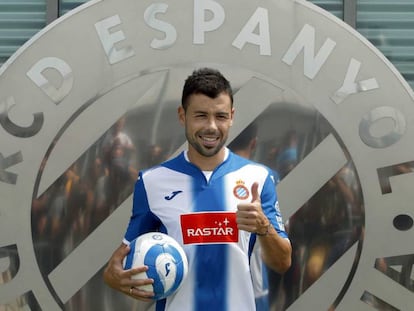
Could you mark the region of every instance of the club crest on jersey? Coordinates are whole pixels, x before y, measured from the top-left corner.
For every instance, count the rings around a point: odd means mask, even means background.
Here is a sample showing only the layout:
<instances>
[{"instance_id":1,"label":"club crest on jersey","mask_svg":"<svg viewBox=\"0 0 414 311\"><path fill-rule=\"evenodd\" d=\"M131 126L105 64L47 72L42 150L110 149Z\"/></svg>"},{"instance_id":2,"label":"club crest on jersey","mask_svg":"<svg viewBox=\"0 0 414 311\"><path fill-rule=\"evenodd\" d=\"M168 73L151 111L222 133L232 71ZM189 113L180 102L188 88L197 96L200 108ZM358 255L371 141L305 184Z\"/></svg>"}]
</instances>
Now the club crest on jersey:
<instances>
[{"instance_id":1,"label":"club crest on jersey","mask_svg":"<svg viewBox=\"0 0 414 311\"><path fill-rule=\"evenodd\" d=\"M236 180L236 185L233 190L233 193L235 197L241 200L244 200L248 198L249 196L249 191L247 187L245 185L244 181L240 180Z\"/></svg>"},{"instance_id":2,"label":"club crest on jersey","mask_svg":"<svg viewBox=\"0 0 414 311\"><path fill-rule=\"evenodd\" d=\"M199 213L194 213L181 215L181 226L184 244L200 244L223 243L233 243L238 242L238 230L236 220L236 214L233 212L201 212Z\"/></svg>"}]
</instances>

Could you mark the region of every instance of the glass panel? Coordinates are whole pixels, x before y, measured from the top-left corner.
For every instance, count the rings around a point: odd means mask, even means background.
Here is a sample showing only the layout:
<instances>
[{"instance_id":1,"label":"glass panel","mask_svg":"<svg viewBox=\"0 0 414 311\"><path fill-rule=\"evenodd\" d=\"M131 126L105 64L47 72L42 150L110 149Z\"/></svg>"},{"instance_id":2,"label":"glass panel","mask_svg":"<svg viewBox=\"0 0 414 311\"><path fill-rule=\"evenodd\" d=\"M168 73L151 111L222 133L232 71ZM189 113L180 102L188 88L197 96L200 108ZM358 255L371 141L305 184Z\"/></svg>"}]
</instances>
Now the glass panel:
<instances>
[{"instance_id":1,"label":"glass panel","mask_svg":"<svg viewBox=\"0 0 414 311\"><path fill-rule=\"evenodd\" d=\"M59 0L59 16L63 15L64 14L82 4L88 1L89 0Z\"/></svg>"},{"instance_id":2,"label":"glass panel","mask_svg":"<svg viewBox=\"0 0 414 311\"><path fill-rule=\"evenodd\" d=\"M309 1L328 11L336 16L341 19L343 19L343 0L311 0Z\"/></svg>"},{"instance_id":3,"label":"glass panel","mask_svg":"<svg viewBox=\"0 0 414 311\"><path fill-rule=\"evenodd\" d=\"M180 90L179 81L184 81L187 70L171 70L163 85L153 90L161 95L157 98L122 98L132 102L140 101L141 105L130 105L130 109L118 120L114 118L112 127L100 137L43 193L33 193L32 218L33 243L40 270L46 281L55 269L65 269L64 261L71 260L69 256L82 243L91 243L90 236L96 228L107 225L116 219L112 213L123 205L125 201L133 192L134 181L137 177L137 172L160 163L180 150L186 139L178 121L174 118L180 97L179 91L171 95L166 90ZM294 310L293 304L353 246L362 245L365 220L363 196L357 172L348 151L331 125L305 98L298 101L275 101L254 120L249 116L244 120L246 126L252 122L257 132L253 131L253 145L248 131L244 131L228 147L243 156L247 156L274 169L282 180L313 151L324 153L320 150L321 142L331 135L336 137L333 145L343 157L346 165L328 169L338 173L321 180L321 187L309 198L305 198L294 214L289 219L285 219L294 250L292 267L283 277L272 272L269 276L270 296L272 308L264 310ZM98 271L94 278L88 281L64 306L64 311L148 310L138 306L128 297L112 290L102 282L102 271ZM253 73L226 66L230 81L238 80L232 84L236 94L244 91ZM333 303L332 311L348 288L350 282L345 282L344 288ZM354 252L353 263L357 266L361 247L354 247L359 250ZM43 162L46 171L52 157L46 155ZM86 101L81 109L98 104L98 102ZM254 146L254 150L245 150L240 142L247 139L247 149ZM58 144L64 136L62 131L54 143ZM112 96L104 97L100 100L111 102ZM354 268L350 268L349 279L353 277ZM44 171L40 171L37 180L41 180ZM141 83L139 78L130 88ZM91 295L100 299L87 299ZM50 148L51 155L55 148Z\"/></svg>"},{"instance_id":4,"label":"glass panel","mask_svg":"<svg viewBox=\"0 0 414 311\"><path fill-rule=\"evenodd\" d=\"M380 0L359 0L357 4L358 11L357 14L357 30L375 45L396 67L402 74L412 87L414 87L414 1L410 0L400 0L396 1Z\"/></svg>"},{"instance_id":5,"label":"glass panel","mask_svg":"<svg viewBox=\"0 0 414 311\"><path fill-rule=\"evenodd\" d=\"M45 0L15 0L12 4L10 0L0 0L0 64L4 63L16 50L41 29L46 26L46 5Z\"/></svg>"}]
</instances>

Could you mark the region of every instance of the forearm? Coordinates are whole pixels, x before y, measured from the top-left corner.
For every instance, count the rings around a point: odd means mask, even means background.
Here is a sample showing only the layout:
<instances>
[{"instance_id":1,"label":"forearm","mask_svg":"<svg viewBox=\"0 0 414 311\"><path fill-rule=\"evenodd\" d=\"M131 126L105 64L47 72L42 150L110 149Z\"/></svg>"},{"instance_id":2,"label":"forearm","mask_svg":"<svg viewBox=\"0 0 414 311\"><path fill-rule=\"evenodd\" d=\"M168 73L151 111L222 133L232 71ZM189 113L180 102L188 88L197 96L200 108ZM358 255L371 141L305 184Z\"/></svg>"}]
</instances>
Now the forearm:
<instances>
[{"instance_id":1,"label":"forearm","mask_svg":"<svg viewBox=\"0 0 414 311\"><path fill-rule=\"evenodd\" d=\"M291 265L291 255L292 251L291 244L289 240L280 236L274 228L273 226L270 226L268 232L264 235L258 235L258 240L261 245L262 253L262 258L266 265L273 270L279 273L283 273L287 271Z\"/></svg>"}]
</instances>

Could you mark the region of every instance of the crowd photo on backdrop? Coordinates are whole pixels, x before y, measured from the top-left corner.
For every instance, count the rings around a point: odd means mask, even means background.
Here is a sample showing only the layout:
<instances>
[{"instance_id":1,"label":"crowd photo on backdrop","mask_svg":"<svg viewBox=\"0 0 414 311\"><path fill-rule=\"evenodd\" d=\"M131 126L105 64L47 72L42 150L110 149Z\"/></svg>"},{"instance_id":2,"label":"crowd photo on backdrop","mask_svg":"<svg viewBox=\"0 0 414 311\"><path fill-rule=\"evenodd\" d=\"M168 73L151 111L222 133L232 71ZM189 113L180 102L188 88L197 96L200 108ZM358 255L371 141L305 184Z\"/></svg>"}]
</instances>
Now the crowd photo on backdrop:
<instances>
[{"instance_id":1,"label":"crowd photo on backdrop","mask_svg":"<svg viewBox=\"0 0 414 311\"><path fill-rule=\"evenodd\" d=\"M144 265L130 269L123 269L123 261L130 251L130 243L138 237L149 232L161 232L169 235L182 246L188 259L188 273L179 290L167 297L156 301L156 310L182 311L201 310L231 311L256 310L254 282L250 263L255 249L260 248L260 257L269 269L282 274L290 268L292 247L283 223L276 189L277 179L273 170L231 150L226 145L235 114L233 103L233 91L230 83L219 70L208 68L194 69L185 81L182 93L181 104L178 108L178 120L184 128L188 147L175 157L150 168L140 171L134 187L132 212L126 232L120 246L113 253L104 271L104 280L112 288L141 301L153 301L154 292L142 289L142 286L154 283L153 278L134 279L133 276L147 271L148 267Z\"/></svg>"}]
</instances>

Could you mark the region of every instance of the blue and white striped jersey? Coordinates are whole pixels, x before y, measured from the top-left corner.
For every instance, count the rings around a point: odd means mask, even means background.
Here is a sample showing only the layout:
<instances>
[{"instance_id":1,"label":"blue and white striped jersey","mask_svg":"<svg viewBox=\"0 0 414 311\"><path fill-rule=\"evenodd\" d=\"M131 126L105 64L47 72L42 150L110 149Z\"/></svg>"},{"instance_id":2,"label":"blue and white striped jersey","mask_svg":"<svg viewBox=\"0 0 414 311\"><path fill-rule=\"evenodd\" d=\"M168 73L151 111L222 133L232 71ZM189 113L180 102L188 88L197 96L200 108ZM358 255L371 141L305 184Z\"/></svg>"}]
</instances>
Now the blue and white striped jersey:
<instances>
[{"instance_id":1,"label":"blue and white striped jersey","mask_svg":"<svg viewBox=\"0 0 414 311\"><path fill-rule=\"evenodd\" d=\"M281 237L287 238L278 206L274 177L271 170L264 166L241 157L227 150L228 156L212 173L209 180L200 169L187 160L184 152L175 158L155 167L140 173L135 186L132 215L123 242L128 243L141 234L152 231L161 231L175 238L183 247L187 255L189 263L188 275L178 292L164 300L157 302L156 310L181 311L201 311L205 310L226 311L255 310L254 293L250 271L249 260L256 240L254 234L237 229L235 214L238 202L251 202L251 187L254 182L258 182L263 210Z\"/></svg>"}]
</instances>

